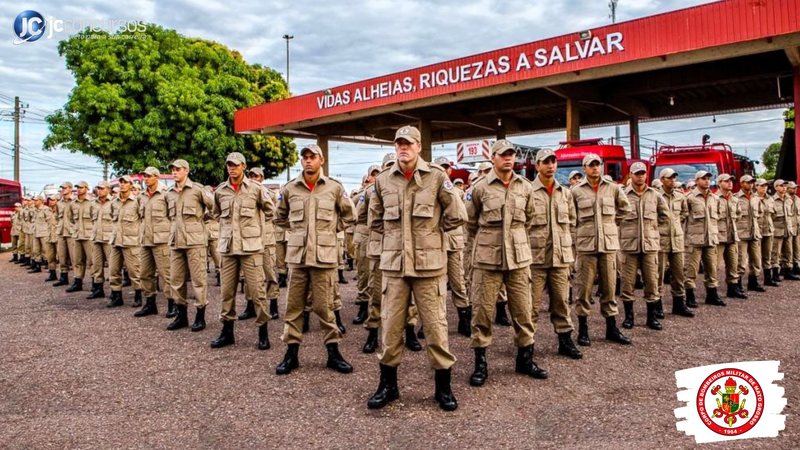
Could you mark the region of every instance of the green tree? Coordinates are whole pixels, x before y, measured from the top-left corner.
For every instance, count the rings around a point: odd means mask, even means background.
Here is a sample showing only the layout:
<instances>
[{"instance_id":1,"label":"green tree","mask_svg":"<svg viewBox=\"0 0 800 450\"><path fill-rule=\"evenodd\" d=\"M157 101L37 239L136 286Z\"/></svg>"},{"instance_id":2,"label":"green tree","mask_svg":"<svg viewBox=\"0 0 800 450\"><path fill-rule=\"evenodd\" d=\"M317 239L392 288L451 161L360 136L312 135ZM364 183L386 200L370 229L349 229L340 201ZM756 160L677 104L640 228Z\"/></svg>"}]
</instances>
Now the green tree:
<instances>
[{"instance_id":1,"label":"green tree","mask_svg":"<svg viewBox=\"0 0 800 450\"><path fill-rule=\"evenodd\" d=\"M762 161L766 170L762 175L763 178L768 179L773 179L775 175L778 161L780 153L781 143L772 143L767 147L762 156Z\"/></svg>"},{"instance_id":2,"label":"green tree","mask_svg":"<svg viewBox=\"0 0 800 450\"><path fill-rule=\"evenodd\" d=\"M64 107L47 117L50 132L43 142L46 149L62 148L95 156L109 163L117 173L138 172L150 165L166 170L169 162L177 158L187 159L192 168L191 177L201 183L216 184L227 177L224 166L225 154L235 151L243 153L248 160L248 166L264 166L267 178L276 175L297 161L296 146L290 139L253 135L237 135L233 133L233 114L238 109L289 97L286 84L279 73L270 68L246 63L240 54L216 42L182 36L175 31L148 23L145 31L120 31L112 33L87 29L59 43L59 54L65 58L67 68L73 73L76 83Z\"/></svg>"}]
</instances>

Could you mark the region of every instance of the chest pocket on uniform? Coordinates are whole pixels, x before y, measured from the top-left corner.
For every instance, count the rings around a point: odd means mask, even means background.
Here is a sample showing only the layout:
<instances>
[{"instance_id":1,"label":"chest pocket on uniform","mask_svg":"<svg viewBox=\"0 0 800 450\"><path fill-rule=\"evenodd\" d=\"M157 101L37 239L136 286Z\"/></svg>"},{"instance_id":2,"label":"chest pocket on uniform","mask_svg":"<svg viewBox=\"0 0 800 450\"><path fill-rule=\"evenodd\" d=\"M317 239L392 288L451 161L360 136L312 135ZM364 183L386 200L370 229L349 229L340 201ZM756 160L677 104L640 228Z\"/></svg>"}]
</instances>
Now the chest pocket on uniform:
<instances>
[{"instance_id":1,"label":"chest pocket on uniform","mask_svg":"<svg viewBox=\"0 0 800 450\"><path fill-rule=\"evenodd\" d=\"M578 218L586 218L591 217L595 214L594 207L594 201L591 199L581 199L577 201L578 213Z\"/></svg>"},{"instance_id":2,"label":"chest pocket on uniform","mask_svg":"<svg viewBox=\"0 0 800 450\"><path fill-rule=\"evenodd\" d=\"M483 203L483 210L482 215L484 220L488 223L497 223L502 222L503 218L502 208L503 204L503 199L499 197L495 196L486 198Z\"/></svg>"},{"instance_id":3,"label":"chest pocket on uniform","mask_svg":"<svg viewBox=\"0 0 800 450\"><path fill-rule=\"evenodd\" d=\"M693 219L702 219L706 217L706 210L704 205L701 202L691 203L691 213Z\"/></svg>"},{"instance_id":4,"label":"chest pocket on uniform","mask_svg":"<svg viewBox=\"0 0 800 450\"><path fill-rule=\"evenodd\" d=\"M221 199L220 202L220 217L223 218L229 218L231 215L231 200L229 199Z\"/></svg>"},{"instance_id":5,"label":"chest pocket on uniform","mask_svg":"<svg viewBox=\"0 0 800 450\"><path fill-rule=\"evenodd\" d=\"M432 193L428 191L421 191L415 194L412 216L422 218L432 218L434 214L434 198Z\"/></svg>"},{"instance_id":6,"label":"chest pocket on uniform","mask_svg":"<svg viewBox=\"0 0 800 450\"><path fill-rule=\"evenodd\" d=\"M513 201L514 208L513 213L513 221L515 222L524 223L526 220L526 206L527 202L525 197L521 195L515 195Z\"/></svg>"},{"instance_id":7,"label":"chest pocket on uniform","mask_svg":"<svg viewBox=\"0 0 800 450\"><path fill-rule=\"evenodd\" d=\"M615 215L616 211L615 198L604 197L602 200L602 214L605 216Z\"/></svg>"},{"instance_id":8,"label":"chest pocket on uniform","mask_svg":"<svg viewBox=\"0 0 800 450\"><path fill-rule=\"evenodd\" d=\"M290 201L289 222L301 222L304 218L304 201L301 199L298 199Z\"/></svg>"},{"instance_id":9,"label":"chest pocket on uniform","mask_svg":"<svg viewBox=\"0 0 800 450\"><path fill-rule=\"evenodd\" d=\"M384 210L383 219L388 221L399 220L400 218L399 196L396 194L387 194L383 196L384 203Z\"/></svg>"},{"instance_id":10,"label":"chest pocket on uniform","mask_svg":"<svg viewBox=\"0 0 800 450\"><path fill-rule=\"evenodd\" d=\"M569 209L569 204L565 201L557 203L557 223L562 224L569 224L570 220Z\"/></svg>"},{"instance_id":11,"label":"chest pocket on uniform","mask_svg":"<svg viewBox=\"0 0 800 450\"><path fill-rule=\"evenodd\" d=\"M330 221L334 220L335 216L335 206L334 202L330 200L320 199L317 203L317 207L316 218L319 220Z\"/></svg>"}]
</instances>

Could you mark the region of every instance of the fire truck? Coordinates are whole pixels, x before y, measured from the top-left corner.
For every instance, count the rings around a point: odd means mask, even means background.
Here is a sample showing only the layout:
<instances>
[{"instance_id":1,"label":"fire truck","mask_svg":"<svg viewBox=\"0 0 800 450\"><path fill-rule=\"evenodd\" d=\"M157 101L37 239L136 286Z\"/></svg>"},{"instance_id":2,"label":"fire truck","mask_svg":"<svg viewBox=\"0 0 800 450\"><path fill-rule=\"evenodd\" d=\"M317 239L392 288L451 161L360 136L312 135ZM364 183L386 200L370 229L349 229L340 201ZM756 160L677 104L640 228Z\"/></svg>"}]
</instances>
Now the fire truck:
<instances>
[{"instance_id":1,"label":"fire truck","mask_svg":"<svg viewBox=\"0 0 800 450\"><path fill-rule=\"evenodd\" d=\"M719 174L726 173L733 176L734 186L734 192L739 190L739 177L748 174L755 177L754 162L746 156L734 153L730 145L722 143L710 143L708 135L703 135L702 145L688 146L662 146L651 156L650 161L654 174L658 173L665 168L672 168L678 175L678 180L685 182L693 180L697 171L704 170L712 174L712 189L716 191L716 178Z\"/></svg>"},{"instance_id":2,"label":"fire truck","mask_svg":"<svg viewBox=\"0 0 800 450\"><path fill-rule=\"evenodd\" d=\"M14 203L21 203L22 195L22 187L20 183L16 181L5 179L0 179L0 244L6 244L11 242L11 217L15 210Z\"/></svg>"},{"instance_id":3,"label":"fire truck","mask_svg":"<svg viewBox=\"0 0 800 450\"><path fill-rule=\"evenodd\" d=\"M639 160L627 160L624 148L620 145L604 144L601 138L593 138L589 139L562 141L556 153L558 160L558 166L555 176L560 184L569 186L568 175L575 169L582 173L582 159L589 153L596 153L603 160L603 175L609 175L616 183L623 183L627 178L631 164Z\"/></svg>"}]
</instances>

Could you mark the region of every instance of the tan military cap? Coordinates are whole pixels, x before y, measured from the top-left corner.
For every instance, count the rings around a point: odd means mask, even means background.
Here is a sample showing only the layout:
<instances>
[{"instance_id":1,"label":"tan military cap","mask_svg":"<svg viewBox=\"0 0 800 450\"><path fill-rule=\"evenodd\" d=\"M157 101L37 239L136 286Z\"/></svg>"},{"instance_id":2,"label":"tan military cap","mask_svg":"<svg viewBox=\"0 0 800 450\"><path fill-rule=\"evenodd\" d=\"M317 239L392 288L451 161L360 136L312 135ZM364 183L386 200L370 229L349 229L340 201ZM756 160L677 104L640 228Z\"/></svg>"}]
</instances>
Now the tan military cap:
<instances>
[{"instance_id":1,"label":"tan military cap","mask_svg":"<svg viewBox=\"0 0 800 450\"><path fill-rule=\"evenodd\" d=\"M156 177L160 176L160 172L157 168L150 166L146 168L145 167L144 173L147 175L152 176L156 176Z\"/></svg>"},{"instance_id":2,"label":"tan military cap","mask_svg":"<svg viewBox=\"0 0 800 450\"><path fill-rule=\"evenodd\" d=\"M184 168L188 170L190 169L189 163L186 160L182 159L177 159L171 163L169 167Z\"/></svg>"},{"instance_id":3,"label":"tan military cap","mask_svg":"<svg viewBox=\"0 0 800 450\"><path fill-rule=\"evenodd\" d=\"M397 130L394 140L396 142L400 139L402 139L412 143L417 143L417 144L421 142L421 135L419 130L416 127L408 125L410 126L404 126Z\"/></svg>"}]
</instances>

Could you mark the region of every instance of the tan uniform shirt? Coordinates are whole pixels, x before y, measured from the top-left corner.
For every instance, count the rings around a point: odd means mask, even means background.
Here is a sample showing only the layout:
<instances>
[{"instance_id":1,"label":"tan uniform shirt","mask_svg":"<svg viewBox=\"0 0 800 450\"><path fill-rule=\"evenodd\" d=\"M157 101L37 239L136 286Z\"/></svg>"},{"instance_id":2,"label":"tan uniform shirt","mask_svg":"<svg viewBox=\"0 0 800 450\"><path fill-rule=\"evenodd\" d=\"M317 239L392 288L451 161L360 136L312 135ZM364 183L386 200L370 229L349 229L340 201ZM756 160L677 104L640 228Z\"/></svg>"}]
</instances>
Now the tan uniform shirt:
<instances>
[{"instance_id":1,"label":"tan uniform shirt","mask_svg":"<svg viewBox=\"0 0 800 450\"><path fill-rule=\"evenodd\" d=\"M73 200L69 199L70 200L60 200L57 204L57 233L59 236L71 238L74 234L74 223L72 206Z\"/></svg>"},{"instance_id":2,"label":"tan uniform shirt","mask_svg":"<svg viewBox=\"0 0 800 450\"><path fill-rule=\"evenodd\" d=\"M529 237L532 254L532 267L541 269L559 267L568 267L575 262L575 256L573 252L573 236L576 231L575 227L577 215L571 190L554 179L553 193L548 193L547 188L537 176L531 183L534 210L534 214L529 233Z\"/></svg>"},{"instance_id":3,"label":"tan uniform shirt","mask_svg":"<svg viewBox=\"0 0 800 450\"><path fill-rule=\"evenodd\" d=\"M617 223L631 210L627 197L618 185L601 177L596 191L592 186L587 177L571 189L576 207L577 218L576 231L576 249L578 253L613 253L620 249Z\"/></svg>"},{"instance_id":4,"label":"tan uniform shirt","mask_svg":"<svg viewBox=\"0 0 800 450\"><path fill-rule=\"evenodd\" d=\"M383 236L381 232L372 229L369 220L369 212L371 202L375 195L375 187L373 183L366 190L364 197L359 199L359 202L356 207L356 213L357 217L362 217L368 228L367 257L373 259L379 260L382 252L382 246Z\"/></svg>"},{"instance_id":5,"label":"tan uniform shirt","mask_svg":"<svg viewBox=\"0 0 800 450\"><path fill-rule=\"evenodd\" d=\"M141 245L148 247L169 243L169 238L171 225L168 215L168 205L165 192L161 187L158 187L151 196L146 189L139 197L139 214L142 221L140 241Z\"/></svg>"},{"instance_id":6,"label":"tan uniform shirt","mask_svg":"<svg viewBox=\"0 0 800 450\"><path fill-rule=\"evenodd\" d=\"M213 209L213 199L210 193L205 191L204 186L187 178L182 189L179 190L177 183L168 189L166 196L168 204L168 213L171 220L171 227L169 243L172 248L181 249L206 246L208 238L203 219L207 210Z\"/></svg>"},{"instance_id":7,"label":"tan uniform shirt","mask_svg":"<svg viewBox=\"0 0 800 450\"><path fill-rule=\"evenodd\" d=\"M93 228L93 234L92 234L94 242L110 243L111 241L114 227L114 217L112 211L112 201L110 197L106 201L101 203L99 199L95 200L95 212Z\"/></svg>"},{"instance_id":8,"label":"tan uniform shirt","mask_svg":"<svg viewBox=\"0 0 800 450\"><path fill-rule=\"evenodd\" d=\"M120 247L136 247L140 245L139 241L140 235L141 219L139 202L137 198L132 195L124 200L117 198L112 201L113 230L111 244Z\"/></svg>"},{"instance_id":9,"label":"tan uniform shirt","mask_svg":"<svg viewBox=\"0 0 800 450\"><path fill-rule=\"evenodd\" d=\"M82 199L84 200L77 199L71 203L71 214L73 222L74 232L73 236L76 240L83 241L91 240L92 236L93 222L95 202L87 198Z\"/></svg>"},{"instance_id":10,"label":"tan uniform shirt","mask_svg":"<svg viewBox=\"0 0 800 450\"><path fill-rule=\"evenodd\" d=\"M33 210L34 224L34 238L44 238L49 240L51 229L51 225L55 220L52 212L50 208L46 206L42 206Z\"/></svg>"},{"instance_id":11,"label":"tan uniform shirt","mask_svg":"<svg viewBox=\"0 0 800 450\"><path fill-rule=\"evenodd\" d=\"M273 247L277 245L276 236L276 228L274 224L274 220L277 204L277 196L273 191L262 185L262 187L266 194L269 198L273 205L271 214L263 214L264 222L262 239L264 247Z\"/></svg>"},{"instance_id":12,"label":"tan uniform shirt","mask_svg":"<svg viewBox=\"0 0 800 450\"><path fill-rule=\"evenodd\" d=\"M660 193L651 187L645 187L644 192L638 193L632 185L625 188L624 192L628 199L631 206L629 213L622 220L620 228L620 246L622 251L628 253L654 253L660 251L660 234L658 226L659 219L664 220L669 217L667 202Z\"/></svg>"},{"instance_id":13,"label":"tan uniform shirt","mask_svg":"<svg viewBox=\"0 0 800 450\"><path fill-rule=\"evenodd\" d=\"M756 194L752 192L748 199L742 190L733 195L737 198L739 207L738 214L738 218L736 222L736 226L739 237L741 241L760 240L762 236L759 225L759 221L764 214L764 205Z\"/></svg>"},{"instance_id":14,"label":"tan uniform shirt","mask_svg":"<svg viewBox=\"0 0 800 450\"><path fill-rule=\"evenodd\" d=\"M774 210L773 220L774 228L774 236L777 238L784 238L790 236L790 231L794 217L793 216L793 204L788 194L781 198L777 193L773 196Z\"/></svg>"},{"instance_id":15,"label":"tan uniform shirt","mask_svg":"<svg viewBox=\"0 0 800 450\"><path fill-rule=\"evenodd\" d=\"M375 183L375 195L370 204L369 217L371 229L384 233L380 261L380 268L386 276L403 277L434 277L446 274L447 257L444 242L444 232L460 227L466 220L466 209L460 207L457 190L452 184L443 169L419 158L410 179L406 180L399 163L380 173Z\"/></svg>"},{"instance_id":16,"label":"tan uniform shirt","mask_svg":"<svg viewBox=\"0 0 800 450\"><path fill-rule=\"evenodd\" d=\"M718 196L719 215L718 222L719 244L731 244L739 241L738 232L736 226L736 221L738 220L739 210L738 199L731 193L727 199L722 195Z\"/></svg>"},{"instance_id":17,"label":"tan uniform shirt","mask_svg":"<svg viewBox=\"0 0 800 450\"><path fill-rule=\"evenodd\" d=\"M514 172L507 188L493 169L485 178L476 184L466 200L466 208L468 220L467 227L476 234L473 261L473 267L488 270L512 270L528 267L532 261L531 250L527 232L533 218L534 208L531 184Z\"/></svg>"},{"instance_id":18,"label":"tan uniform shirt","mask_svg":"<svg viewBox=\"0 0 800 450\"><path fill-rule=\"evenodd\" d=\"M354 200L356 221L354 239L357 241L369 236L368 217L368 195L373 189L374 183L366 186L358 192L358 194Z\"/></svg>"},{"instance_id":19,"label":"tan uniform shirt","mask_svg":"<svg viewBox=\"0 0 800 450\"><path fill-rule=\"evenodd\" d=\"M687 217L685 233L686 239L686 245L694 247L706 247L715 246L719 243L717 223L719 216L718 196L708 190L705 197L698 188L694 188L687 196L687 203L689 210L689 216Z\"/></svg>"},{"instance_id":20,"label":"tan uniform shirt","mask_svg":"<svg viewBox=\"0 0 800 450\"><path fill-rule=\"evenodd\" d=\"M446 232L445 246L447 252L461 252L465 247L465 238L464 227L462 226ZM464 200L464 192L459 189L455 189L458 195L456 196L459 202L459 207L463 209L465 215L466 213L466 208Z\"/></svg>"},{"instance_id":21,"label":"tan uniform shirt","mask_svg":"<svg viewBox=\"0 0 800 450\"><path fill-rule=\"evenodd\" d=\"M761 206L763 213L758 219L759 229L763 237L773 236L774 232L773 216L775 212L775 205L772 197L765 195L764 197L756 196L757 199Z\"/></svg>"},{"instance_id":22,"label":"tan uniform shirt","mask_svg":"<svg viewBox=\"0 0 800 450\"><path fill-rule=\"evenodd\" d=\"M790 234L795 237L800 231L800 198L795 195L791 195L787 194L792 200L792 215L793 219L792 222L792 226L790 230Z\"/></svg>"},{"instance_id":23,"label":"tan uniform shirt","mask_svg":"<svg viewBox=\"0 0 800 450\"><path fill-rule=\"evenodd\" d=\"M684 243L684 233L683 224L688 216L688 207L686 195L674 188L671 193L661 192L667 204L667 218L659 217L659 224L660 246L662 252L671 253L675 253L684 252L685 248Z\"/></svg>"},{"instance_id":24,"label":"tan uniform shirt","mask_svg":"<svg viewBox=\"0 0 800 450\"><path fill-rule=\"evenodd\" d=\"M14 211L11 216L11 236L19 236L22 229L21 209Z\"/></svg>"},{"instance_id":25,"label":"tan uniform shirt","mask_svg":"<svg viewBox=\"0 0 800 450\"><path fill-rule=\"evenodd\" d=\"M228 255L244 255L263 252L265 247L264 238L265 221L274 219L275 206L265 187L260 184L249 179L244 178L236 191L228 180L218 186L214 194L213 215L219 217L220 229L218 249L221 254Z\"/></svg>"},{"instance_id":26,"label":"tan uniform shirt","mask_svg":"<svg viewBox=\"0 0 800 450\"><path fill-rule=\"evenodd\" d=\"M355 222L353 207L343 186L334 179L321 175L312 190L306 184L302 174L285 185L279 197L275 224L286 228L287 247L285 261L295 267L337 268L339 263L337 248L337 228L340 221L347 225Z\"/></svg>"}]
</instances>

